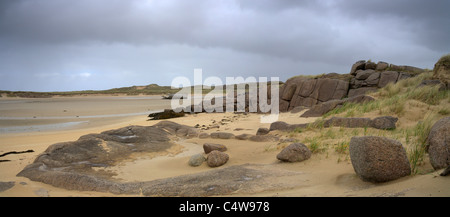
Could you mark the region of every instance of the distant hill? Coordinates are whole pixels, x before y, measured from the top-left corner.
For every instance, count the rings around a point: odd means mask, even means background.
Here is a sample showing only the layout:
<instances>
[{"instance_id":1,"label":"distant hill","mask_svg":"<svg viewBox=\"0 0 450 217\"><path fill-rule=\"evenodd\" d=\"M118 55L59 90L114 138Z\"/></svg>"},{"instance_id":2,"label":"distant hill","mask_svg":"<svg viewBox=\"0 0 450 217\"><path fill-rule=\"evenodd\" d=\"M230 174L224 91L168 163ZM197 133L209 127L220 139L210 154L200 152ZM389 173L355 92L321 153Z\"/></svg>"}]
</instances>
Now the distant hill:
<instances>
[{"instance_id":1,"label":"distant hill","mask_svg":"<svg viewBox=\"0 0 450 217\"><path fill-rule=\"evenodd\" d=\"M145 86L137 86L114 88L106 90L91 90L75 91L53 92L43 92L21 91L8 91L0 90L0 96L13 97L36 98L49 98L55 96L77 96L105 94L106 95L117 95L121 94L130 95L160 95L174 93L178 92L181 89L172 89L171 86L160 86L156 84L152 84Z\"/></svg>"},{"instance_id":2,"label":"distant hill","mask_svg":"<svg viewBox=\"0 0 450 217\"><path fill-rule=\"evenodd\" d=\"M35 98L50 98L54 96L77 96L100 95L123 95L121 94L130 95L167 95L174 94L181 90L179 87L174 89L170 86L160 86L156 84L151 84L144 86L137 86L114 88L106 90L93 90L73 91L51 92L43 92L21 91L12 91L0 90L0 97L12 97ZM215 88L214 87L203 86L202 93L206 94ZM226 89L226 85L223 85L223 90L225 94ZM249 86L247 84L245 87L246 91L248 91ZM191 86L192 93L194 92L194 88ZM239 87L235 86L235 90ZM283 82L280 82L281 85ZM259 86L259 84L256 85Z\"/></svg>"}]
</instances>

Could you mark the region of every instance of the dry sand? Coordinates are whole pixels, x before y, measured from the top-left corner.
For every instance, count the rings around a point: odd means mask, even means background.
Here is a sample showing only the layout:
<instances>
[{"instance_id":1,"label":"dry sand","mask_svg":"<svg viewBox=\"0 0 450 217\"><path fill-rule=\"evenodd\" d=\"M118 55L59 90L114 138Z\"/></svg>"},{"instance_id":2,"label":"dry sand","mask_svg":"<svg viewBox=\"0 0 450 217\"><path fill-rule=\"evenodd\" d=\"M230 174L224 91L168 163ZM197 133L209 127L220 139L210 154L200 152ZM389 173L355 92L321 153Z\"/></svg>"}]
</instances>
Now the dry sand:
<instances>
[{"instance_id":1,"label":"dry sand","mask_svg":"<svg viewBox=\"0 0 450 217\"><path fill-rule=\"evenodd\" d=\"M332 151L325 153L313 154L310 160L298 163L282 163L275 159L280 150L279 142L257 142L233 139L228 140L195 138L178 141L176 146L162 153L135 157L116 166L105 169L117 173L116 178L125 181L146 181L212 170L205 163L198 167L191 167L187 163L191 155L203 152L202 145L207 142L223 144L227 146L230 159L223 167L248 163L266 165L276 169L294 171L300 174L288 182L296 182L293 188L278 190L264 191L253 194L236 193L232 196L450 196L450 177L441 177L437 171L407 177L381 184L374 184L362 181L357 177L349 160L339 160L341 156ZM10 155L0 158L9 162L0 162L0 182L15 182L14 187L0 193L1 196L119 196L115 194L86 191L71 191L16 176L25 166L29 164L50 145L55 143L76 140L83 135L133 125L151 126L159 121L147 121L145 113L151 110L159 110L170 106L170 101L159 100L160 96L150 97L105 97L76 97L45 99L8 99L0 98L0 128L68 123L78 119L88 122L72 125L57 125L53 128L40 128L28 130L24 128L0 132L0 154L11 151L24 151L32 148L33 153ZM231 132L237 135L245 133L255 135L259 127L270 127L269 123L261 124L259 114L240 115L228 113L207 114L203 113L170 120L178 123L192 126L223 122L219 129L203 130L209 133L218 131ZM316 118L299 118L300 114L282 113L278 119L290 123L304 123L313 122ZM288 138L290 134L276 131L270 133L281 138ZM13 120L7 117L28 117L21 120ZM52 119L47 117L57 117Z\"/></svg>"}]
</instances>

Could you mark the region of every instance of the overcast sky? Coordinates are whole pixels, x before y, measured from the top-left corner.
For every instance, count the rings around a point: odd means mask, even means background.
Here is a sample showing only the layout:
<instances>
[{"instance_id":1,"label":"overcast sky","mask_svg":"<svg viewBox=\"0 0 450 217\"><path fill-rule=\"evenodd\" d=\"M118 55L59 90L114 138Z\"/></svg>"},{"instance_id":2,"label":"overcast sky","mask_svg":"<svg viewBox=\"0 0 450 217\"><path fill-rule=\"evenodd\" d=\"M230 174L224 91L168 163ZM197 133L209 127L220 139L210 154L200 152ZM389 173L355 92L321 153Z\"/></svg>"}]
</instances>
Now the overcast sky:
<instances>
[{"instance_id":1,"label":"overcast sky","mask_svg":"<svg viewBox=\"0 0 450 217\"><path fill-rule=\"evenodd\" d=\"M210 0L1 0L0 5L0 90L62 91L67 90L106 89L126 86L151 84L170 85L175 76L185 76L193 80L194 68L202 68L204 79L208 76L279 77L283 81L292 76L334 72L349 73L352 64L358 60L384 61L400 65L409 65L432 69L435 62L443 55L450 52L450 0L314 0L308 1L286 0Z\"/></svg>"}]
</instances>

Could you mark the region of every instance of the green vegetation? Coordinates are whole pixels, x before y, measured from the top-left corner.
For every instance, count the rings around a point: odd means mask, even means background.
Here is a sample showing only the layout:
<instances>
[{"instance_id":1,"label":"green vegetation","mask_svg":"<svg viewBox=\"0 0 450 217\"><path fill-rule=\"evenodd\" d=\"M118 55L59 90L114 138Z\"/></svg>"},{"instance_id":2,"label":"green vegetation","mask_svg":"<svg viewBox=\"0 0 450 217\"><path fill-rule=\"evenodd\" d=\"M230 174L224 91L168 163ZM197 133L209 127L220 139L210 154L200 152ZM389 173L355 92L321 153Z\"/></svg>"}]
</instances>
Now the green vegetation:
<instances>
[{"instance_id":1,"label":"green vegetation","mask_svg":"<svg viewBox=\"0 0 450 217\"><path fill-rule=\"evenodd\" d=\"M428 71L411 78L402 80L394 84L390 84L376 92L370 94L377 100L361 104L351 103L347 103L329 112L306 127L302 129L297 129L289 133L289 137L297 139L307 145L314 154L319 155L326 153L327 159L331 153L335 153L338 159L337 162L349 161L349 153L348 149L351 138L355 136L380 136L394 139L402 143L406 150L413 174L427 173L432 171L429 166L425 166L427 161L426 152L427 142L427 138L433 124L438 120L450 114L450 90L439 90L439 86L429 86L417 87L424 80L432 79L432 71ZM332 116L355 117L375 117L381 115L388 115L398 117L397 128L393 130L380 130L372 128L350 128L336 127L324 128L324 121Z\"/></svg>"},{"instance_id":2,"label":"green vegetation","mask_svg":"<svg viewBox=\"0 0 450 217\"><path fill-rule=\"evenodd\" d=\"M431 86L416 87L424 80L430 79L433 73L429 71L412 78L401 80L395 84L391 83L378 91L372 94L377 100L362 104L352 103L345 103L342 107L332 110L323 116L324 118L344 113L346 117L357 116L374 111L379 111L379 115L393 115L402 116L408 106L406 102L413 100L421 102L431 106L439 105L441 101L450 97L450 90L439 91L439 85Z\"/></svg>"},{"instance_id":3,"label":"green vegetation","mask_svg":"<svg viewBox=\"0 0 450 217\"><path fill-rule=\"evenodd\" d=\"M443 56L438 60L437 65L444 65L448 67L450 67L450 54L447 54Z\"/></svg>"}]
</instances>

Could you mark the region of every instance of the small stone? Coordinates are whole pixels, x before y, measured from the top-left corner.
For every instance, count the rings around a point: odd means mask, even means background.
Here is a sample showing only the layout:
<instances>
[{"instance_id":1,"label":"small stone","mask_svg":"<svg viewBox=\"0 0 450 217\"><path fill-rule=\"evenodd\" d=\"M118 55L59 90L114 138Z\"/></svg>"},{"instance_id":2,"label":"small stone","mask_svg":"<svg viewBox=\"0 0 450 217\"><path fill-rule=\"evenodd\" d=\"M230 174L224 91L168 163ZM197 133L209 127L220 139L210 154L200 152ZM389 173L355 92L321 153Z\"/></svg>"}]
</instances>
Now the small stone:
<instances>
[{"instance_id":1,"label":"small stone","mask_svg":"<svg viewBox=\"0 0 450 217\"><path fill-rule=\"evenodd\" d=\"M311 156L311 152L307 147L307 146L301 143L295 143L291 144L285 148L277 155L277 159L282 161L289 162L300 162L309 159Z\"/></svg>"},{"instance_id":2,"label":"small stone","mask_svg":"<svg viewBox=\"0 0 450 217\"><path fill-rule=\"evenodd\" d=\"M213 167L218 167L224 165L229 159L229 158L228 154L215 150L209 153L211 154L208 155L207 162L208 166Z\"/></svg>"},{"instance_id":3,"label":"small stone","mask_svg":"<svg viewBox=\"0 0 450 217\"><path fill-rule=\"evenodd\" d=\"M203 146L204 152L207 154L215 150L220 151L222 152L227 150L226 146L225 146L222 144L217 144L205 143Z\"/></svg>"},{"instance_id":4,"label":"small stone","mask_svg":"<svg viewBox=\"0 0 450 217\"><path fill-rule=\"evenodd\" d=\"M197 155L193 155L190 159L189 162L188 162L190 166L196 167L201 165L206 159L203 155L204 154L195 154Z\"/></svg>"}]
</instances>

